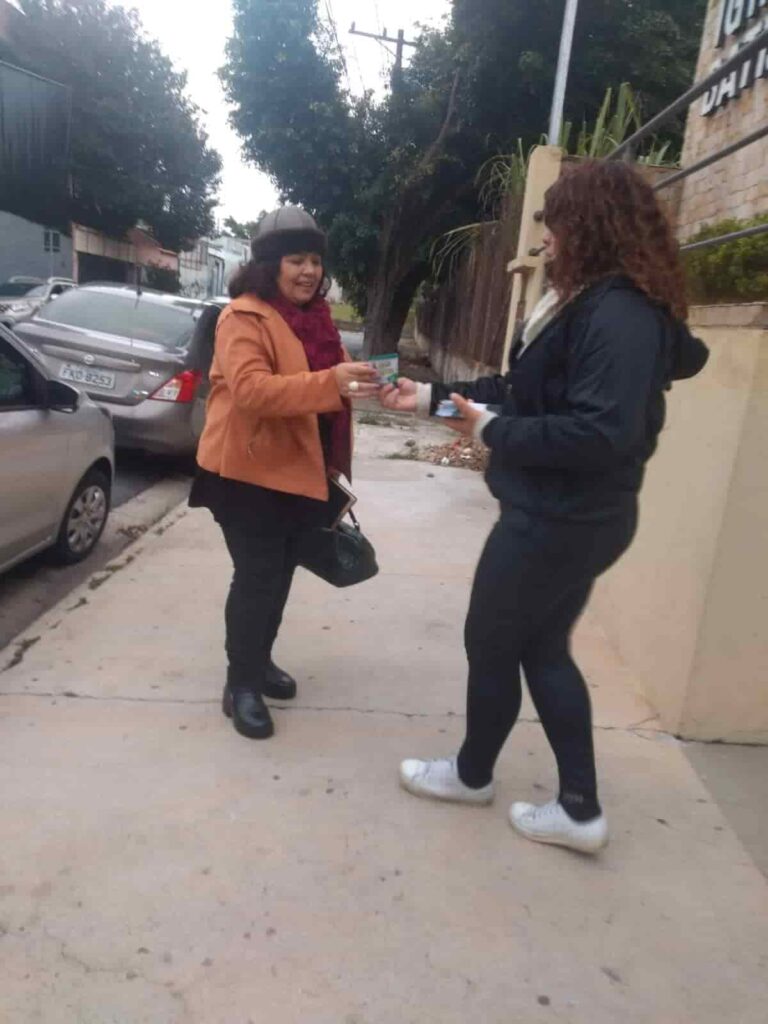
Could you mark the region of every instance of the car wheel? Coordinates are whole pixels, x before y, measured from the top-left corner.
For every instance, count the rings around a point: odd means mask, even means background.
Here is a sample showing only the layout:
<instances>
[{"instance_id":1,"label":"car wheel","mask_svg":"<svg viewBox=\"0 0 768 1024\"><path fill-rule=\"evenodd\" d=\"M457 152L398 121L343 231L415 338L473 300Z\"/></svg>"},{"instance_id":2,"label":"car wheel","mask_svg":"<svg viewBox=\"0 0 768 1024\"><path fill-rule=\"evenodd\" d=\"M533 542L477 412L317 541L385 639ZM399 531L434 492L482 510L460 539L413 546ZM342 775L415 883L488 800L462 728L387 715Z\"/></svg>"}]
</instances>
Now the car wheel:
<instances>
[{"instance_id":1,"label":"car wheel","mask_svg":"<svg viewBox=\"0 0 768 1024\"><path fill-rule=\"evenodd\" d=\"M110 483L108 477L101 471L94 469L87 473L77 486L64 515L54 552L57 559L65 564L75 564L87 558L99 540L106 524L110 503Z\"/></svg>"}]
</instances>

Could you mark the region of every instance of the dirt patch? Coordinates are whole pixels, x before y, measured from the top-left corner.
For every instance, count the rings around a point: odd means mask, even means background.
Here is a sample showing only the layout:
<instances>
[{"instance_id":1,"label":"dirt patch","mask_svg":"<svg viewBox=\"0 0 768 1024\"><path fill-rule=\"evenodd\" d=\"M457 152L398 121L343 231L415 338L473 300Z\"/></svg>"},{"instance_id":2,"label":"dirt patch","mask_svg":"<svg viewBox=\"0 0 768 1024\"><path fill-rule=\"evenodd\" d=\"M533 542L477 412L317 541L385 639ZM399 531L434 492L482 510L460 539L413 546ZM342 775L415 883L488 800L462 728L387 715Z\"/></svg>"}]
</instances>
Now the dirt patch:
<instances>
[{"instance_id":1,"label":"dirt patch","mask_svg":"<svg viewBox=\"0 0 768 1024\"><path fill-rule=\"evenodd\" d=\"M427 462L435 465L467 469L478 472L485 472L488 464L489 451L483 444L462 439L437 445L420 445L412 441L407 442L405 448L385 457L394 460L403 460Z\"/></svg>"}]
</instances>

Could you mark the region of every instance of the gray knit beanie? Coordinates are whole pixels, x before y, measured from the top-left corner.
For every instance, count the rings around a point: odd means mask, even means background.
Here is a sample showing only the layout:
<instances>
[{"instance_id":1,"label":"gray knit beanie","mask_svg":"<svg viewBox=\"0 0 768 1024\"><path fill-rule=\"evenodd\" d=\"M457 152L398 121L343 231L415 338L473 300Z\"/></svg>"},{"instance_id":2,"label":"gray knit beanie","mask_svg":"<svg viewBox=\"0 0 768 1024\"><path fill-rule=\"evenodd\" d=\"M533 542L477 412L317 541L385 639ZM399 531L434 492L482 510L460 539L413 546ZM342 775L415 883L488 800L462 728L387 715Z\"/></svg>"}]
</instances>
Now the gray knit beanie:
<instances>
[{"instance_id":1,"label":"gray knit beanie","mask_svg":"<svg viewBox=\"0 0 768 1024\"><path fill-rule=\"evenodd\" d=\"M312 216L301 208L294 206L283 206L265 216L259 224L251 245L253 259L257 262L277 261L288 255L303 252L313 252L325 257L327 249L327 238Z\"/></svg>"}]
</instances>

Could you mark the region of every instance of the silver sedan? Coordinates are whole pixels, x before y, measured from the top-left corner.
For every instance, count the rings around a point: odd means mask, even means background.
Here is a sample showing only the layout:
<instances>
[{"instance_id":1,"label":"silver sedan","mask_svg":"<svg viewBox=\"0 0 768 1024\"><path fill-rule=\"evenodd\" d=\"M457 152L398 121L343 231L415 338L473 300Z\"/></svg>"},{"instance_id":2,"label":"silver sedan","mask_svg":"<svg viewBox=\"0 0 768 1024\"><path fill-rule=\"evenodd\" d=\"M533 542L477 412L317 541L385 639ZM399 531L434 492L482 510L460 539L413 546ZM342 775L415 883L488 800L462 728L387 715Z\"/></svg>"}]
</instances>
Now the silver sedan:
<instances>
[{"instance_id":1,"label":"silver sedan","mask_svg":"<svg viewBox=\"0 0 768 1024\"><path fill-rule=\"evenodd\" d=\"M48 547L65 563L79 562L90 554L103 532L109 510L114 467L114 441L109 415L70 385L51 378L35 357L10 331L0 326L0 515L0 572Z\"/></svg>"},{"instance_id":2,"label":"silver sedan","mask_svg":"<svg viewBox=\"0 0 768 1024\"><path fill-rule=\"evenodd\" d=\"M207 333L195 330L209 308L215 316L219 311L199 301L118 284L93 284L80 287L43 306L34 316L16 328L23 341L37 352L53 377L76 385L112 414L117 446L159 453L185 455L194 453L204 421L212 343Z\"/></svg>"}]
</instances>

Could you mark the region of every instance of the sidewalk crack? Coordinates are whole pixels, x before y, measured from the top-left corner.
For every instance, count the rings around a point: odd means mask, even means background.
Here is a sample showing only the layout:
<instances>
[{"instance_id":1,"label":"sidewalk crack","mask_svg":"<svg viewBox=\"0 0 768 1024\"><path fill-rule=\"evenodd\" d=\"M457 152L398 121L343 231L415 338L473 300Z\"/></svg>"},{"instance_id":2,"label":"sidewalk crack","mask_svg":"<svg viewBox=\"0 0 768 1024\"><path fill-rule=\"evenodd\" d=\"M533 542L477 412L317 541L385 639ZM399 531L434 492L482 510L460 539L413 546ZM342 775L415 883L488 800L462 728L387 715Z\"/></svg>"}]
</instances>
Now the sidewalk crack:
<instances>
[{"instance_id":1,"label":"sidewalk crack","mask_svg":"<svg viewBox=\"0 0 768 1024\"><path fill-rule=\"evenodd\" d=\"M0 674L7 672L21 664L28 650L37 644L40 640L42 636L35 636L26 638L16 643L15 647L15 651L8 662L0 670Z\"/></svg>"},{"instance_id":2,"label":"sidewalk crack","mask_svg":"<svg viewBox=\"0 0 768 1024\"><path fill-rule=\"evenodd\" d=\"M83 701L95 703L119 703L160 705L184 707L217 707L220 702L219 698L205 698L195 699L129 696L122 695L102 696L72 691L7 691L0 693L0 697L25 697L37 699ZM271 712L307 712L321 714L348 713L369 716L385 716L416 720L438 719L442 720L455 719L463 721L466 715L453 711L416 712L374 707L368 708L349 705L333 706L293 704L276 704L269 702ZM675 739L672 735L661 730L641 729L645 723L654 720L657 716L650 716L640 722L626 725L607 725L593 724L595 732L614 732L630 734L638 738L651 741L660 737ZM540 720L536 717L520 716L516 724L540 725Z\"/></svg>"}]
</instances>

